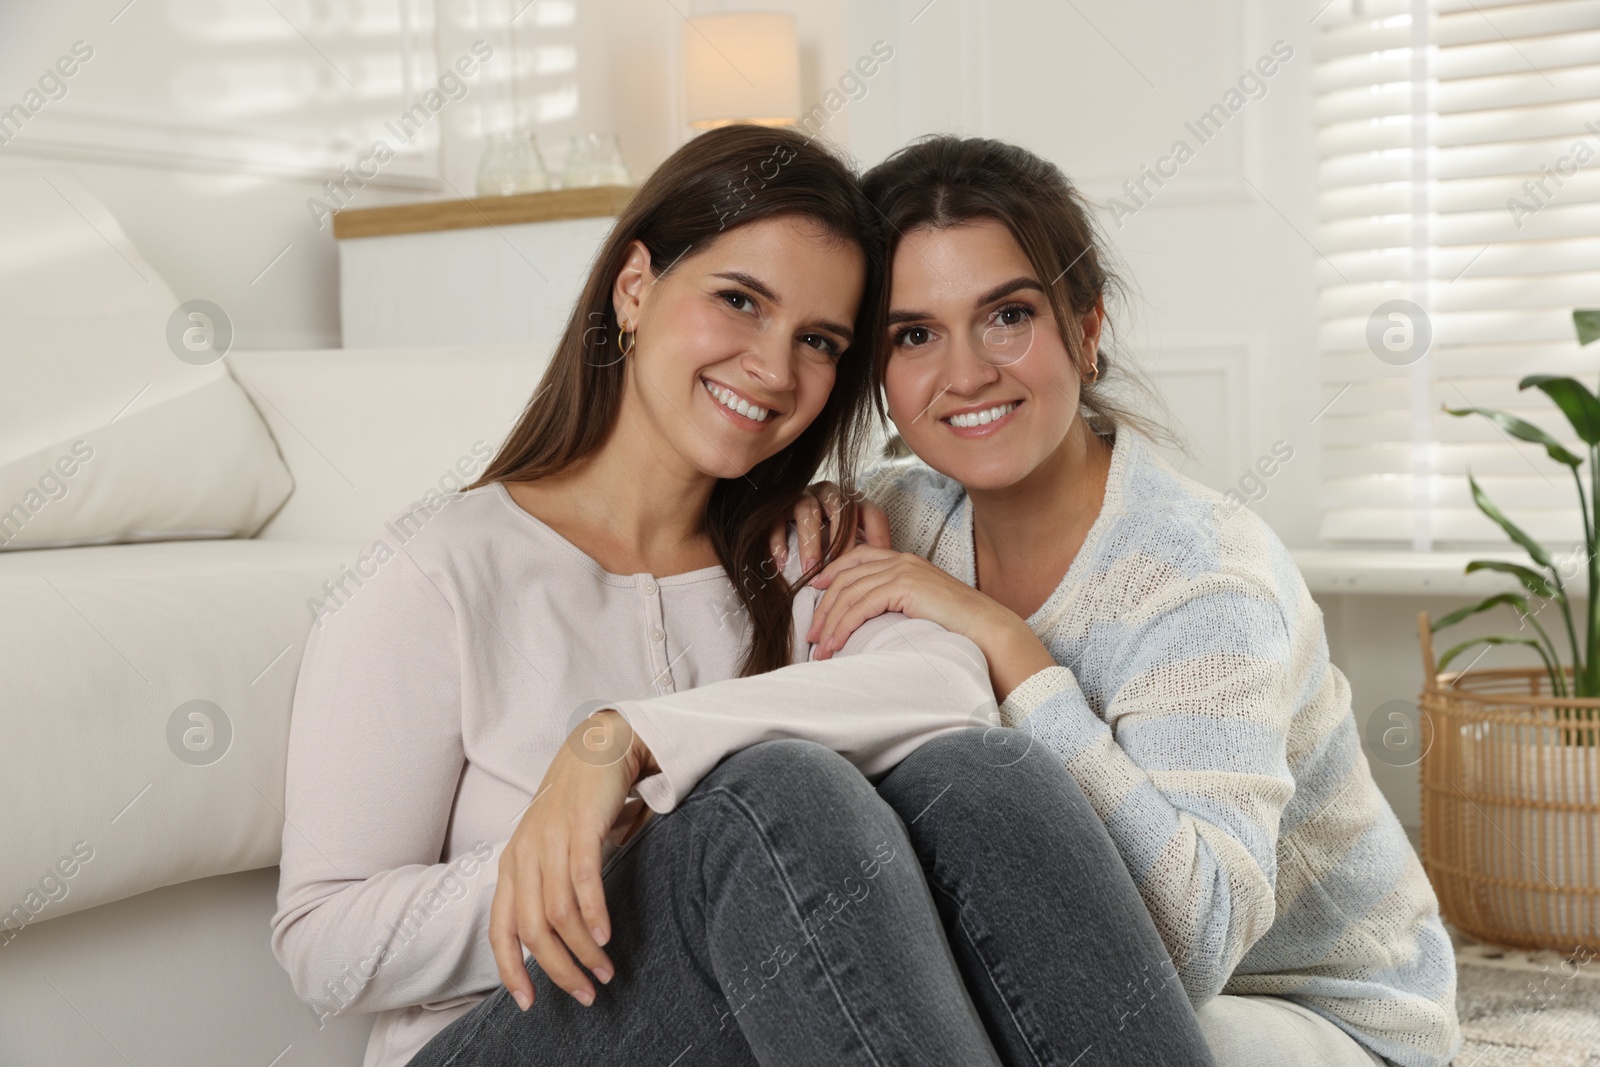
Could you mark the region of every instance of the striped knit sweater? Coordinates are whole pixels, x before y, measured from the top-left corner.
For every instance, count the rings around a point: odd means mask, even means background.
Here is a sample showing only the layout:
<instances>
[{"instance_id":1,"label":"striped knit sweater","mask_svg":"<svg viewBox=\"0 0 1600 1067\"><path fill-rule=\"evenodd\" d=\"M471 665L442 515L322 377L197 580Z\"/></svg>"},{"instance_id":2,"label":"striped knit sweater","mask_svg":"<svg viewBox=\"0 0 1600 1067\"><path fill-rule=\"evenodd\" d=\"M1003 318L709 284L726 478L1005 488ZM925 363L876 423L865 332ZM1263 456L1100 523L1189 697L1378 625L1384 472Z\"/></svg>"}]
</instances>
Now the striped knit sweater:
<instances>
[{"instance_id":1,"label":"striped knit sweater","mask_svg":"<svg viewBox=\"0 0 1600 1067\"><path fill-rule=\"evenodd\" d=\"M1283 996L1325 1016L1379 1055L1405 1067L1447 1065L1462 1045L1455 1011L1455 962L1431 884L1392 809L1376 787L1359 741L1346 677L1329 662L1321 615L1288 551L1259 517L1173 471L1138 434L1123 428L1116 437L1103 508L1061 584L1027 621L1058 662L1023 682L1000 707L1003 723L1028 731L1060 757L1104 820L1166 944L1179 977L1195 1007L1217 994ZM975 583L971 504L961 485L912 458L883 462L865 473L861 489L889 515L895 548L922 556L970 585Z\"/></svg>"}]
</instances>

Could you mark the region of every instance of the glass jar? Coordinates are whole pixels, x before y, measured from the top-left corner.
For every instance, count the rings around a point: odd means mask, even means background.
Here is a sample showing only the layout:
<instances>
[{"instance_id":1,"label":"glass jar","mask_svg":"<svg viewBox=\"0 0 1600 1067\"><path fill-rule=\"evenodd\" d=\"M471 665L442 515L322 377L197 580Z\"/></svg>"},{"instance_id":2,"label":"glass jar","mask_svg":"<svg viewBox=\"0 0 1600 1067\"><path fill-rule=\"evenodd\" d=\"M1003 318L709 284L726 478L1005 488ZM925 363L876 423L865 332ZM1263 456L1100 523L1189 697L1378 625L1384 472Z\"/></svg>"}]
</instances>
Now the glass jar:
<instances>
[{"instance_id":1,"label":"glass jar","mask_svg":"<svg viewBox=\"0 0 1600 1067\"><path fill-rule=\"evenodd\" d=\"M550 180L539 152L535 135L527 131L513 130L491 134L487 138L477 177L477 195L482 196L513 195L521 193L544 191L550 189Z\"/></svg>"},{"instance_id":2,"label":"glass jar","mask_svg":"<svg viewBox=\"0 0 1600 1067\"><path fill-rule=\"evenodd\" d=\"M591 132L574 136L570 141L562 179L564 188L616 185L626 186L631 184L631 176L623 159L618 135Z\"/></svg>"}]
</instances>

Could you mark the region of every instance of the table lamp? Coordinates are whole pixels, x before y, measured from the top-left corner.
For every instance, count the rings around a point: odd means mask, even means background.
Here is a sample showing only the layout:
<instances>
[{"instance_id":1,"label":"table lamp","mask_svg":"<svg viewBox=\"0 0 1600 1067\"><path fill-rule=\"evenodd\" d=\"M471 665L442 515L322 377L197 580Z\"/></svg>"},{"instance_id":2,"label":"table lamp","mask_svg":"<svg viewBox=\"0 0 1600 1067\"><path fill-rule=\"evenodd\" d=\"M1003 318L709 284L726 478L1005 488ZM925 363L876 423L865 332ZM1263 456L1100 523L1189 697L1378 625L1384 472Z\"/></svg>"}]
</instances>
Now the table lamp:
<instances>
[{"instance_id":1,"label":"table lamp","mask_svg":"<svg viewBox=\"0 0 1600 1067\"><path fill-rule=\"evenodd\" d=\"M692 126L705 129L737 122L750 122L766 125L793 125L798 119L800 108L798 39L795 18L791 13L741 12L699 16L686 20L682 32L688 121Z\"/></svg>"}]
</instances>

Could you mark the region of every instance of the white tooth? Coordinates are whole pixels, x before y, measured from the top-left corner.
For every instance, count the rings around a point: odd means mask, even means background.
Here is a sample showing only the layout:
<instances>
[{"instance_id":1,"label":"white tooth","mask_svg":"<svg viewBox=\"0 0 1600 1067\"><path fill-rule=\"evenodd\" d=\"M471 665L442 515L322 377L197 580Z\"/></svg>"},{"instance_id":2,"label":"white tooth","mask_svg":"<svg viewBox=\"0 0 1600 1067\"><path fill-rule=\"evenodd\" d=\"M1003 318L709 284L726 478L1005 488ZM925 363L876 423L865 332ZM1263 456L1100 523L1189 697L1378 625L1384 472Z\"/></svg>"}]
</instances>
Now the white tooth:
<instances>
[{"instance_id":1,"label":"white tooth","mask_svg":"<svg viewBox=\"0 0 1600 1067\"><path fill-rule=\"evenodd\" d=\"M763 408L744 400L730 390L716 385L706 380L702 380L708 392L724 406L757 422L764 422L771 413L769 409Z\"/></svg>"},{"instance_id":2,"label":"white tooth","mask_svg":"<svg viewBox=\"0 0 1600 1067\"><path fill-rule=\"evenodd\" d=\"M990 411L979 412L977 417L980 425L985 425L992 421L993 416Z\"/></svg>"}]
</instances>

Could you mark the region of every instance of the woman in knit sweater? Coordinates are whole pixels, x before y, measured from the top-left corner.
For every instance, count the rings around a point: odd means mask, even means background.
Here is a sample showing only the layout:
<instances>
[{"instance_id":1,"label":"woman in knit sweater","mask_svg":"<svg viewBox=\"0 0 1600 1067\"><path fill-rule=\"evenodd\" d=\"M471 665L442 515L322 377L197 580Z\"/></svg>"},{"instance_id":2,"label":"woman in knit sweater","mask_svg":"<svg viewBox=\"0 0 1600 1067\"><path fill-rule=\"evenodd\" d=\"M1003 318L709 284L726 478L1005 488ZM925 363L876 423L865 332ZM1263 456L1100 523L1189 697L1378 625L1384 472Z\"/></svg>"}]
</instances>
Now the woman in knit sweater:
<instances>
[{"instance_id":1,"label":"woman in knit sweater","mask_svg":"<svg viewBox=\"0 0 1600 1067\"><path fill-rule=\"evenodd\" d=\"M824 657L880 611L937 622L983 649L1003 719L1060 758L1088 796L1133 876L1220 1065L1440 1067L1459 1049L1453 956L1433 892L1395 815L1374 784L1358 740L1346 678L1330 663L1320 614L1286 549L1257 516L1175 472L1153 452L1141 422L1103 395L1105 299L1111 283L1081 198L1054 165L1000 141L938 137L904 149L867 174L864 187L893 233L888 333L876 366L890 416L913 457L883 462L862 478L864 543L827 566L814 584L826 590L808 633ZM803 567L815 558L815 537L841 494L826 482L798 513Z\"/></svg>"}]
</instances>

